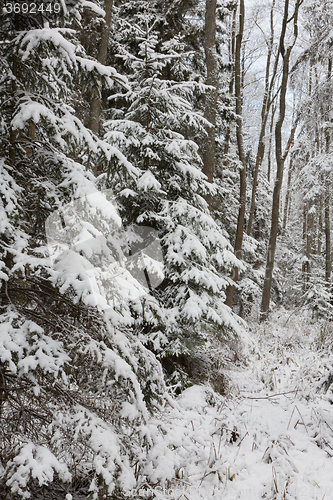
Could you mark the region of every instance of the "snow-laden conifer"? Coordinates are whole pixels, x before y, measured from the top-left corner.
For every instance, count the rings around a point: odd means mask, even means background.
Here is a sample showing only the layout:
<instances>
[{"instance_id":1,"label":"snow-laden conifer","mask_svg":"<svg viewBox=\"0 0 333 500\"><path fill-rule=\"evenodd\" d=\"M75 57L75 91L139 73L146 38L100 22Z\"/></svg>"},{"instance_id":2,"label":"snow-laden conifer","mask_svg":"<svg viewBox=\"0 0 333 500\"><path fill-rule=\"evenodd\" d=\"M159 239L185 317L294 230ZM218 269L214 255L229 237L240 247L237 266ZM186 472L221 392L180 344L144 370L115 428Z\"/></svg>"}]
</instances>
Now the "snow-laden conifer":
<instances>
[{"instance_id":1,"label":"snow-laden conifer","mask_svg":"<svg viewBox=\"0 0 333 500\"><path fill-rule=\"evenodd\" d=\"M136 485L148 454L159 440L157 424L148 425L151 411L165 401L165 389L161 367L154 357L129 331L134 319L124 297L130 288L137 290L141 286L134 278L115 283L113 275L124 273L122 247L123 233L116 232L122 222L113 201L97 190L97 182L92 172L98 164L108 171L110 164L124 183L142 174L117 148L93 135L77 117L74 110L76 89L99 87L100 80L109 88L115 80L127 89L127 81L111 67L103 66L87 56L77 41L75 30L66 28L66 23L40 25L32 17L30 23L21 16L6 16L1 27L0 66L1 145L0 150L0 263L1 285L0 346L0 426L1 484L16 496L23 498L34 496L35 487L42 489L45 484L62 482L66 492L74 491L76 482L83 480L87 495L96 499L102 490L109 495L117 491L128 492ZM154 466L143 477L143 481L160 477Z\"/></svg>"},{"instance_id":2,"label":"snow-laden conifer","mask_svg":"<svg viewBox=\"0 0 333 500\"><path fill-rule=\"evenodd\" d=\"M159 230L165 261L165 281L152 293L165 313L163 325L153 324L153 328L143 327L151 346L163 355L179 355L191 352L199 344L204 343L212 332L216 335L233 335L239 328L233 315L224 304L226 288L231 279L227 277L232 266L238 263L232 252L227 233L220 228L211 215L204 197L215 190L216 186L209 184L203 172L198 144L192 138L201 136L201 141L205 141L205 127L207 123L201 115L193 110L193 97L199 86L193 81L179 81L164 78L165 67L176 66L182 55L175 50L176 45L169 42L158 47L159 41L152 19L143 16L135 26L136 36L135 49L122 52L121 57L131 69L129 80L130 91L112 95L111 104L118 103L116 110L110 110L113 117L105 123L107 141L120 149L123 153L141 172L133 192L126 191L119 201L126 222L147 225Z\"/></svg>"}]
</instances>

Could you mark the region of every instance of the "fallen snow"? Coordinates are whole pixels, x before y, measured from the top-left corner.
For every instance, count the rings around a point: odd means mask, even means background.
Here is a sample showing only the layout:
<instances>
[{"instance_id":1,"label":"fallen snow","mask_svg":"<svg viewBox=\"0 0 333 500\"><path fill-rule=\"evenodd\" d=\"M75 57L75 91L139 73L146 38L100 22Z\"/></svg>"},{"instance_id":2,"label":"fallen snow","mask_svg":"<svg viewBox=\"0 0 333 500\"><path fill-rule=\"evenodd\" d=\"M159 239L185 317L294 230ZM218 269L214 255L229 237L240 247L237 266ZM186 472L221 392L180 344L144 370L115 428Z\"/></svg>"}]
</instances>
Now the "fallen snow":
<instances>
[{"instance_id":1,"label":"fallen snow","mask_svg":"<svg viewBox=\"0 0 333 500\"><path fill-rule=\"evenodd\" d=\"M176 452L180 459L178 478L168 483L156 493L156 498L202 499L245 500L273 499L300 500L333 500L333 427L332 394L320 389L331 368L333 360L327 347L332 339L328 324L311 324L309 320L296 317L289 318L285 312L280 317L276 315L271 323L264 325L253 324L249 333L255 343L246 361L247 365L230 365L227 373L230 391L227 397L219 396L206 386L195 386L186 390L178 399L183 418L175 415L175 428L178 434ZM173 409L165 418L171 423L173 418ZM187 445L184 436L190 437L192 445Z\"/></svg>"},{"instance_id":2,"label":"fallen snow","mask_svg":"<svg viewBox=\"0 0 333 500\"><path fill-rule=\"evenodd\" d=\"M93 453L95 470L102 475L111 493L114 487L114 472L118 464L121 470L119 482L126 498L155 498L159 500L262 500L333 500L333 411L333 390L323 391L323 384L333 372L333 355L331 351L333 328L330 322L312 323L309 318L290 316L284 311L275 314L271 322L261 325L253 322L247 330L252 342L237 362L229 360L224 368L229 387L227 396L218 395L207 385L197 385L189 388L153 417L146 412L142 392L132 367L121 356L105 345L91 341L86 349L101 354L104 370L115 372L116 376L132 381L132 393L138 403L124 402L121 411L123 419L133 419L133 424L141 412L146 423L139 429L149 445L140 455L141 471L137 476L128 458L122 452L116 429L83 407L67 418L75 424L76 431L84 434ZM46 447L27 442L12 463L7 485L22 498L28 498L29 494L25 489L30 476L38 480L40 486L52 481L55 471L65 482L71 478L65 463L57 459ZM30 330L42 337L31 324ZM45 345L45 351L54 347ZM17 355L21 348L18 342Z\"/></svg>"}]
</instances>

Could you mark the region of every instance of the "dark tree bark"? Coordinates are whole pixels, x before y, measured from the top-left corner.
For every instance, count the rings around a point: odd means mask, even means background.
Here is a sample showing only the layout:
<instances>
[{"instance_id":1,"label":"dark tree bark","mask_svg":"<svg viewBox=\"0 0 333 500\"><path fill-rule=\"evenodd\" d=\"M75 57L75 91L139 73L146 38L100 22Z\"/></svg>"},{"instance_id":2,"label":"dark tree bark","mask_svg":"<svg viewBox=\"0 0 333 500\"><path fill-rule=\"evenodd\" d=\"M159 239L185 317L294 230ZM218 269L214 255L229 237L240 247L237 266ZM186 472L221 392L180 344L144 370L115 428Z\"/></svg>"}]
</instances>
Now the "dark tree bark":
<instances>
[{"instance_id":1,"label":"dark tree bark","mask_svg":"<svg viewBox=\"0 0 333 500\"><path fill-rule=\"evenodd\" d=\"M291 193L291 181L293 165L293 158L291 157L288 170L287 185L285 200L284 207L283 221L282 228L282 235L284 238L285 234L287 225L288 213L289 206Z\"/></svg>"},{"instance_id":2,"label":"dark tree bark","mask_svg":"<svg viewBox=\"0 0 333 500\"><path fill-rule=\"evenodd\" d=\"M317 242L317 254L320 255L321 255L322 247L322 235L323 227L322 208L322 196L320 196L318 208L317 207L318 213L318 223Z\"/></svg>"},{"instance_id":3,"label":"dark tree bark","mask_svg":"<svg viewBox=\"0 0 333 500\"><path fill-rule=\"evenodd\" d=\"M330 219L331 219L330 214L330 208L331 186L329 175L326 172L324 183L325 194L324 195L324 213L325 235L325 276L326 286L330 288L331 274L332 263L331 256L331 242Z\"/></svg>"},{"instance_id":4,"label":"dark tree bark","mask_svg":"<svg viewBox=\"0 0 333 500\"><path fill-rule=\"evenodd\" d=\"M235 86L236 108L237 121L236 128L237 143L239 160L241 164L240 169L240 192L239 209L235 242L234 249L235 255L239 260L241 257L241 253L244 229L245 212L246 204L246 160L244 148L243 133L243 123L242 110L243 104L242 73L241 69L242 57L242 42L244 30L244 25L245 11L244 0L240 0L239 7L239 29L236 37L235 60ZM232 308L235 287L234 285L230 285L227 290L227 295L226 304ZM234 267L233 279L236 283L238 279L238 268Z\"/></svg>"},{"instance_id":5,"label":"dark tree bark","mask_svg":"<svg viewBox=\"0 0 333 500\"><path fill-rule=\"evenodd\" d=\"M205 144L203 150L203 172L207 177L209 182L213 181L215 157L215 140L216 118L218 91L218 86L219 74L216 47L216 8L217 0L206 0L205 23L205 35L204 44L206 63L206 72L207 70L206 84L213 87L206 94L205 107L204 116L211 125L206 129L207 135L205 139ZM211 205L211 196L208 194L207 199L208 204Z\"/></svg>"},{"instance_id":6,"label":"dark tree bark","mask_svg":"<svg viewBox=\"0 0 333 500\"><path fill-rule=\"evenodd\" d=\"M234 67L235 57L236 35L236 25L237 17L236 19L237 11L236 7L233 11L232 21L231 28L231 38L229 42L229 61L232 68L231 75L229 83L229 91L230 97L234 92ZM225 157L229 153L231 133L231 128L232 124L230 122L227 127L224 144L224 148L223 152ZM225 164L227 164L227 160L225 160Z\"/></svg>"},{"instance_id":7,"label":"dark tree bark","mask_svg":"<svg viewBox=\"0 0 333 500\"><path fill-rule=\"evenodd\" d=\"M105 0L105 17L102 29L97 60L102 64L106 64L108 44L109 40L111 25L113 4L113 0ZM90 110L89 123L89 128L94 134L99 135L100 131L101 100L100 89L99 89L94 92L91 98Z\"/></svg>"},{"instance_id":8,"label":"dark tree bark","mask_svg":"<svg viewBox=\"0 0 333 500\"><path fill-rule=\"evenodd\" d=\"M303 215L302 235L303 245L304 256L306 255L307 245L307 221L308 223L307 216L307 204L303 203L302 215ZM303 288L303 292L304 294L306 290L307 278L306 280L307 275L308 263L306 260L303 260L302 265L302 278Z\"/></svg>"},{"instance_id":9,"label":"dark tree bark","mask_svg":"<svg viewBox=\"0 0 333 500\"><path fill-rule=\"evenodd\" d=\"M17 85L16 80L18 68L18 62L17 55L13 53L12 69L12 73L14 78L12 78L11 83L11 90L12 98L11 109L12 115L14 115L16 102ZM12 164L14 164L16 156L16 147L17 131L10 128L10 138L9 157Z\"/></svg>"},{"instance_id":10,"label":"dark tree bark","mask_svg":"<svg viewBox=\"0 0 333 500\"><path fill-rule=\"evenodd\" d=\"M306 287L307 289L308 285L311 273L311 263L312 247L313 237L314 219L313 214L308 212L307 215L307 223L306 244L306 256L307 262L306 260L307 265L306 272Z\"/></svg>"},{"instance_id":11,"label":"dark tree bark","mask_svg":"<svg viewBox=\"0 0 333 500\"><path fill-rule=\"evenodd\" d=\"M325 231L325 251L326 255L325 264L325 276L326 286L330 288L331 274L332 263L331 254L331 243L330 220L330 205L331 189L330 174L325 172L325 190L324 209ZM331 150L331 135L329 127L326 127L325 133L325 137L326 155L330 154ZM328 69L327 80L330 81L332 73L332 59L328 59Z\"/></svg>"},{"instance_id":12,"label":"dark tree bark","mask_svg":"<svg viewBox=\"0 0 333 500\"><path fill-rule=\"evenodd\" d=\"M272 147L272 142L274 123L274 118L276 110L276 106L277 105L273 104L272 108L270 125L269 138L269 143L268 158L267 177L268 182L270 182L271 171L271 167Z\"/></svg>"},{"instance_id":13,"label":"dark tree bark","mask_svg":"<svg viewBox=\"0 0 333 500\"><path fill-rule=\"evenodd\" d=\"M302 0L296 0L296 2L293 15L289 18L289 0L285 0L283 17L279 47L279 54L281 54L283 64L279 106L279 114L275 129L275 149L277 168L276 179L273 194L271 225L270 235L267 256L265 276L262 298L260 319L263 320L267 319L269 311L271 288L278 230L278 226L280 209L280 195L283 178L284 165L287 153L292 141L293 136L289 138L287 148L285 153L283 153L282 144L282 129L285 117L286 109L286 97L289 75L290 56L298 35L298 16L299 10ZM293 20L293 42L286 47L286 38L287 24Z\"/></svg>"}]
</instances>

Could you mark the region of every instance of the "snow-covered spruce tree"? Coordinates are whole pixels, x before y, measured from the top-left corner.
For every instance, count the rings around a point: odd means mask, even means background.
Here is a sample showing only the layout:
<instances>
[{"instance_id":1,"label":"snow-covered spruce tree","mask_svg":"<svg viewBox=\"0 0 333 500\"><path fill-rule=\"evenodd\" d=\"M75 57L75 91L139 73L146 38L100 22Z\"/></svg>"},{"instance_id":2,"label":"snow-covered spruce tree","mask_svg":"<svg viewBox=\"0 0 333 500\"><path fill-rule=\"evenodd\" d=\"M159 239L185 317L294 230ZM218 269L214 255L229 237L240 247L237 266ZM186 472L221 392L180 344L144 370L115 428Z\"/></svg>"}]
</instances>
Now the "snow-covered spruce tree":
<instances>
[{"instance_id":1,"label":"snow-covered spruce tree","mask_svg":"<svg viewBox=\"0 0 333 500\"><path fill-rule=\"evenodd\" d=\"M148 304L144 305L147 316L138 324L149 346L163 358L179 360L194 352L210 338L215 337L226 338L235 334L239 327L229 308L224 305L226 287L231 267L238 262L233 255L227 233L218 226L210 214L204 196L213 188L201 172L202 164L198 151L198 145L188 137L198 134L205 140L204 129L206 122L199 114L194 112L191 105L193 92L198 88L195 82L183 82L163 78L162 74L164 66L182 57L174 51L169 52L170 42L162 46L165 52L157 52L158 37L154 30L154 23L143 15L135 26L138 48L137 54L121 54L132 71L129 91L120 95L114 95L113 100L120 98L125 105L110 111L115 117L105 123L107 141L121 150L141 171L135 190L120 192L119 203L127 223L143 224L158 229L161 240L165 263L165 281L152 293L165 313L164 325L154 324L148 312Z\"/></svg>"},{"instance_id":2,"label":"snow-covered spruce tree","mask_svg":"<svg viewBox=\"0 0 333 500\"><path fill-rule=\"evenodd\" d=\"M147 425L149 411L160 404L165 392L160 365L138 339L131 336L129 328L133 319L125 302L121 300L122 285L113 281L114 273L122 272L115 249L118 237L112 228L122 223L113 205L97 188L92 171L96 164L112 165L125 178L136 177L138 172L117 149L93 136L74 115L72 101L78 87L98 88L100 79L110 88L114 79L126 86L126 81L111 68L103 66L88 58L76 40L72 22L71 29L49 25L41 25L34 16L16 14L1 16L0 73L0 105L1 109L0 160L0 270L1 277L0 346L0 497L10 491L14 498L30 498L43 493L51 482L53 497L61 498L80 487L87 498L109 498L113 494L134 497L133 489L140 481L159 480L158 461L149 459L149 470L144 468L147 453L154 448L157 431L153 424ZM74 240L61 239L61 235L75 220ZM54 245L47 245L45 226L51 227L52 217ZM106 304L103 284L109 282L108 292L116 299ZM111 258L114 264L112 270L105 265ZM162 460L164 455L160 444L159 452ZM100 267L93 266L95 256Z\"/></svg>"},{"instance_id":3,"label":"snow-covered spruce tree","mask_svg":"<svg viewBox=\"0 0 333 500\"><path fill-rule=\"evenodd\" d=\"M295 184L297 211L302 222L298 224L298 232L302 234L302 243L298 249L298 265L299 273L295 275L294 268L292 272L293 280L288 281L290 289L294 285L301 300L300 304L312 311L313 316L331 320L333 311L332 304L332 291L330 285L326 278L327 268L326 254L327 226L325 219L325 203L327 203L327 191L331 191L331 182L333 158L331 153L319 153L309 136L304 134L305 130L299 139L295 160L297 171L297 180ZM324 123L318 137L323 135L323 131L331 124ZM295 230L292 225L288 230L290 240ZM314 154L310 159L309 150Z\"/></svg>"}]
</instances>

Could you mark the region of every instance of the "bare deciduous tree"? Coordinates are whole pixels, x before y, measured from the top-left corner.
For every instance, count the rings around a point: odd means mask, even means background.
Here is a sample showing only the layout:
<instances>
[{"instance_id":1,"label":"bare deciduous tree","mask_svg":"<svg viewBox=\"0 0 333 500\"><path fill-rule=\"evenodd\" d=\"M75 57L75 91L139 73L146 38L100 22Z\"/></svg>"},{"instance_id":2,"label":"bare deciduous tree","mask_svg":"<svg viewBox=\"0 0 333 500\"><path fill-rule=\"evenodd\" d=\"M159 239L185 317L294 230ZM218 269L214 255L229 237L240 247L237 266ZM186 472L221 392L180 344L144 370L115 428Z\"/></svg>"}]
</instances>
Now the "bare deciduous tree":
<instances>
[{"instance_id":1,"label":"bare deciduous tree","mask_svg":"<svg viewBox=\"0 0 333 500\"><path fill-rule=\"evenodd\" d=\"M278 231L278 227L280 210L280 195L283 178L284 166L285 160L291 145L295 131L295 127L293 128L285 151L283 151L282 140L282 129L285 118L286 110L286 96L289 77L290 57L298 35L298 16L300 6L304 0L296 0L293 14L289 16L289 0L285 0L279 47L278 51L282 58L282 76L279 105L279 114L275 129L275 150L277 169L276 177L273 194L271 225L270 235L267 256L265 276L261 305L261 320L267 319L270 304L271 288ZM287 46L286 40L287 36L287 27L290 22L293 22L293 37Z\"/></svg>"},{"instance_id":2,"label":"bare deciduous tree","mask_svg":"<svg viewBox=\"0 0 333 500\"><path fill-rule=\"evenodd\" d=\"M270 13L270 34L269 38L266 42L267 46L267 53L265 73L265 89L262 103L261 114L261 122L256 157L252 188L251 202L247 232L250 236L251 233L255 209L257 187L259 171L263 161L265 148L265 139L267 122L273 100L272 96L277 73L279 55L276 56L273 67L271 72L271 61L273 53L274 37L274 18L275 0L273 0L272 3Z\"/></svg>"},{"instance_id":3,"label":"bare deciduous tree","mask_svg":"<svg viewBox=\"0 0 333 500\"><path fill-rule=\"evenodd\" d=\"M242 66L242 43L244 30L245 10L244 0L240 0L239 7L239 29L236 37L235 58L235 86L236 108L237 119L236 130L238 153L240 164L240 192L239 209L235 242L234 251L237 258L241 258L241 252L243 239L246 201L246 160L243 135L243 119L242 115L243 105ZM227 292L227 297L226 304L230 307L232 307L235 285L229 285ZM238 269L235 266L233 276L234 281L238 281Z\"/></svg>"}]
</instances>

